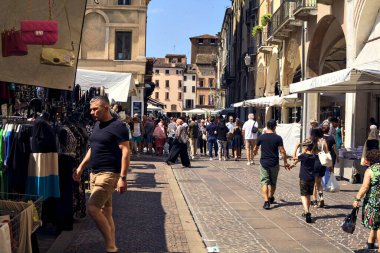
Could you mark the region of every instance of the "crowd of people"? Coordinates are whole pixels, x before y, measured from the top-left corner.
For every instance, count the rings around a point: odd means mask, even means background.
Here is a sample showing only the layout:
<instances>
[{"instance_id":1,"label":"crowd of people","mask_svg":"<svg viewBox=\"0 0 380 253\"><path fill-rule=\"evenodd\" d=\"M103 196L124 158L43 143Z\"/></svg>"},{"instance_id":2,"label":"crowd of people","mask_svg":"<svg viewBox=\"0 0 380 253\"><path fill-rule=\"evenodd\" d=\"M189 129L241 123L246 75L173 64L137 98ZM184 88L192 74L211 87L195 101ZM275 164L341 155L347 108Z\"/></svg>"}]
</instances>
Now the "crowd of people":
<instances>
[{"instance_id":1,"label":"crowd of people","mask_svg":"<svg viewBox=\"0 0 380 253\"><path fill-rule=\"evenodd\" d=\"M126 189L126 175L132 153L138 157L143 153L152 155L163 156L165 151L169 154L165 159L166 164L175 164L179 156L183 167L191 167L191 161L202 155L207 157L211 160L216 159L223 161L230 159L238 160L242 158L242 147L246 149L247 166L254 164L254 158L260 149L260 164L259 169L261 185L261 191L264 202L263 208L268 210L275 201L275 195L278 175L280 170L280 158L283 158L283 167L287 170L292 170L300 161L299 178L299 186L304 217L307 223L312 223L312 208L324 207L325 201L323 194L324 186L339 159L337 150L344 145L344 130L340 121L334 117L324 121L320 124L315 120L310 120L310 128L309 137L301 143L297 144L292 155L293 162L289 164L282 137L276 134L277 122L272 119L267 121L263 132L259 131L258 125L252 113L248 115L248 119L243 124L239 119L231 116L227 118L211 116L205 119L194 116L190 118L183 117L175 118L156 118L152 115L143 116L141 120L137 114L124 120L117 120L119 107L114 106L111 111L107 98L97 97L91 101L91 114L97 121L90 139L90 148L86 156L73 175L74 180L78 180L85 167L90 163L92 192L88 202L89 213L96 223L105 239L107 252L117 252L114 223L112 217L112 193L115 188L122 194ZM380 227L380 166L379 133L375 124L371 124L369 134L364 146L362 163L368 167L364 175L364 181L353 202L353 208L358 208L363 197L362 222L365 227L371 229L368 241L368 249L375 249ZM321 153L329 154L332 161L328 165L322 162L320 157Z\"/></svg>"}]
</instances>

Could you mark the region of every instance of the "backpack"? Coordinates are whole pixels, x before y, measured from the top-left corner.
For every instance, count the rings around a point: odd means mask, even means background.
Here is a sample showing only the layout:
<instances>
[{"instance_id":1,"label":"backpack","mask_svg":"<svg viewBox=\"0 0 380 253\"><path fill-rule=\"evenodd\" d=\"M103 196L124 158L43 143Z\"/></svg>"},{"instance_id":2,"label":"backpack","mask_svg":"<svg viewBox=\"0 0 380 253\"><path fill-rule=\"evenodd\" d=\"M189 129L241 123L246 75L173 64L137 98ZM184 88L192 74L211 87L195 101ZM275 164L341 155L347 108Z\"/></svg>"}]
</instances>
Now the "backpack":
<instances>
[{"instance_id":1,"label":"backpack","mask_svg":"<svg viewBox=\"0 0 380 253\"><path fill-rule=\"evenodd\" d=\"M258 127L255 126L256 122L255 120L254 122L251 130L252 134L256 134L258 131L259 130Z\"/></svg>"},{"instance_id":2,"label":"backpack","mask_svg":"<svg viewBox=\"0 0 380 253\"><path fill-rule=\"evenodd\" d=\"M197 138L199 135L199 131L200 133L199 128L199 127L197 123L195 123L195 124L192 128L192 136L193 138Z\"/></svg>"}]
</instances>

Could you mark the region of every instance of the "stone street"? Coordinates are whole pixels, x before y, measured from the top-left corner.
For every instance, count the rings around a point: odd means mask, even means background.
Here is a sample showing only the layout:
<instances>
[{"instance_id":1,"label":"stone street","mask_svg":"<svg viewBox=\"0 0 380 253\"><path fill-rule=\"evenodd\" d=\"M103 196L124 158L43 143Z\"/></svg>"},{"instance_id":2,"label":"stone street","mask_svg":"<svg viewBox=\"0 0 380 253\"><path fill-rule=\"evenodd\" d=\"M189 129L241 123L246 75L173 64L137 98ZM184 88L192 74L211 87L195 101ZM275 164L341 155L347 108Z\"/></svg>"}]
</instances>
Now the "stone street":
<instances>
[{"instance_id":1,"label":"stone street","mask_svg":"<svg viewBox=\"0 0 380 253\"><path fill-rule=\"evenodd\" d=\"M301 215L303 211L300 200L298 180L299 166L290 171L281 168L275 197L276 201L271 210L262 209L263 202L260 191L260 183L258 166L259 161L255 158L255 165L246 165L246 161L208 161L207 157L192 162L192 169L183 168L179 165L174 165L173 169L184 196L203 238L215 240L222 252L348 252L361 250L365 246L369 231L363 228L359 221L353 236L342 231L340 226L344 218L351 210L352 200L360 186L351 184L346 181L340 181L341 189L339 193L324 193L326 204L325 208L316 208L312 209L313 224L307 224Z\"/></svg>"},{"instance_id":2,"label":"stone street","mask_svg":"<svg viewBox=\"0 0 380 253\"><path fill-rule=\"evenodd\" d=\"M128 194L114 196L114 210L118 245L123 252L206 252L203 246L217 246L221 252L365 252L364 248L369 231L363 228L359 220L354 234L350 235L341 230L340 225L346 215L350 212L352 200L361 185L340 181L341 191L337 193L325 193L326 208L316 208L312 210L313 224L307 224L301 216L302 212L299 193L298 178L298 166L290 172L281 167L276 194L276 202L269 211L262 208L263 202L260 192L260 185L257 158L254 165L246 165L246 161L209 161L207 157L198 157L192 164L192 168L184 168L179 164L168 166L159 158L143 155L132 162L132 171L128 177ZM101 236L90 218L86 218L76 224L74 231L62 233L48 252L103 252L104 246Z\"/></svg>"}]
</instances>

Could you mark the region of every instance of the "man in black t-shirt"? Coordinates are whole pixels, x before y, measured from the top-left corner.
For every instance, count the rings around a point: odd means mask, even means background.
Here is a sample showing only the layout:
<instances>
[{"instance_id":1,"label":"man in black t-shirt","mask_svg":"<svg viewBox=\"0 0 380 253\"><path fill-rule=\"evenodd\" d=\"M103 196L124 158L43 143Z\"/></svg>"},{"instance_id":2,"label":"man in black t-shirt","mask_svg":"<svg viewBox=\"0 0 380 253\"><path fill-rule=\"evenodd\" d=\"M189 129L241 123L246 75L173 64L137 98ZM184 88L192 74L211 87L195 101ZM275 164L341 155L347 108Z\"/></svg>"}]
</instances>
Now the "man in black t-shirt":
<instances>
[{"instance_id":1,"label":"man in black t-shirt","mask_svg":"<svg viewBox=\"0 0 380 253\"><path fill-rule=\"evenodd\" d=\"M284 165L286 169L291 169L287 162L287 158L285 150L283 146L283 141L281 137L275 133L276 125L276 121L272 119L267 122L267 132L258 138L256 146L254 150L254 156L257 155L258 150L261 146L260 171L261 180L262 188L262 193L264 200L264 209L270 209L270 204L274 203L274 195L276 188L277 179L279 171L279 150L284 160ZM271 186L269 191L268 186Z\"/></svg>"},{"instance_id":2,"label":"man in black t-shirt","mask_svg":"<svg viewBox=\"0 0 380 253\"><path fill-rule=\"evenodd\" d=\"M90 106L91 114L96 121L93 132L90 137L90 147L84 159L73 174L73 179L79 182L83 171L86 167L91 169L90 179L91 191L87 208L89 214L93 219L104 238L107 252L117 252L115 237L115 227L112 215L112 194L116 186L119 193L125 192L127 187L126 177L128 168L130 163L130 156L129 133L127 129L122 122L112 117L109 102L107 97L100 96L93 98L90 102Z\"/></svg>"}]
</instances>

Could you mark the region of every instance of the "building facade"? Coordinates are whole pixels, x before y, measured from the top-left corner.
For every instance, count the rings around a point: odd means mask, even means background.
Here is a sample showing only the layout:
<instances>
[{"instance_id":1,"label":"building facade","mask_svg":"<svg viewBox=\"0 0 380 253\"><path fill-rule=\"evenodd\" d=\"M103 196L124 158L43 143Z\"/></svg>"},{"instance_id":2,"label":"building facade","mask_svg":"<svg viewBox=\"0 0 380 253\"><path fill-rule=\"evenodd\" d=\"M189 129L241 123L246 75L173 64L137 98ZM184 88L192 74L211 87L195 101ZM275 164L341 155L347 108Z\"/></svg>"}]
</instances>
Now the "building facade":
<instances>
[{"instance_id":1,"label":"building facade","mask_svg":"<svg viewBox=\"0 0 380 253\"><path fill-rule=\"evenodd\" d=\"M216 100L219 99L217 89L216 72L217 66L216 64L218 48L219 39L217 36L205 34L205 35L198 36L190 38L191 44L191 64L195 67L197 75L196 96L195 107L198 108L212 109L216 109Z\"/></svg>"},{"instance_id":2,"label":"building facade","mask_svg":"<svg viewBox=\"0 0 380 253\"><path fill-rule=\"evenodd\" d=\"M82 42L81 43L78 68L92 70L116 72L132 73L132 82L128 102L123 106L126 110L128 114L139 113L143 114L144 86L146 66L146 40L147 10L150 0L99 0L97 5L94 1L88 1L83 30Z\"/></svg>"},{"instance_id":3,"label":"building facade","mask_svg":"<svg viewBox=\"0 0 380 253\"><path fill-rule=\"evenodd\" d=\"M379 23L380 2L368 0L350 1L339 0L331 1L324 0L314 1L285 1L275 0L265 2L260 9L260 16L271 13L271 19L263 30L267 32L266 38L262 42L266 47L271 47L271 51L266 51L259 55L257 61L265 67L265 72L260 78L264 79L265 90L276 93L277 84L282 95L286 95L292 92L298 92L303 95L302 114L300 120L303 124L303 138L307 137L309 119L316 119L320 122L330 117L337 117L343 121L345 128L345 147L354 147L363 145L369 125L369 118L373 117L379 121L380 90L376 90L375 85L370 91L361 88L360 86L366 87L366 82L359 79L352 81L352 85L359 84L354 88L340 85L339 74L349 70L355 63L367 44L374 45L380 43L369 38ZM289 108L282 107L280 120L288 123L290 116ZM380 59L369 53L364 58L371 63ZM367 77L367 83L376 83L376 77ZM267 118L273 117L268 109Z\"/></svg>"},{"instance_id":4,"label":"building facade","mask_svg":"<svg viewBox=\"0 0 380 253\"><path fill-rule=\"evenodd\" d=\"M159 101L165 105L164 113L168 116L179 116L182 112L184 108L183 106L184 96L184 73L187 65L186 64L187 60L186 55L167 54L164 58L155 58L153 65L153 75L152 80L155 84L155 88L151 97Z\"/></svg>"},{"instance_id":5,"label":"building facade","mask_svg":"<svg viewBox=\"0 0 380 253\"><path fill-rule=\"evenodd\" d=\"M258 11L260 3L259 0L233 0L231 7L226 10L221 30L219 34L221 42L219 48L218 82L227 90L226 101L227 106L240 101L252 99L261 95L256 91L256 56L257 52L256 41L251 35L252 28L258 23ZM237 108L235 114L242 119L246 118L248 113L252 112L256 112L256 108Z\"/></svg>"},{"instance_id":6,"label":"building facade","mask_svg":"<svg viewBox=\"0 0 380 253\"><path fill-rule=\"evenodd\" d=\"M185 70L184 75L184 88L183 92L184 96L183 105L184 110L190 110L195 108L196 95L197 75L196 66L189 64L188 64Z\"/></svg>"}]
</instances>

